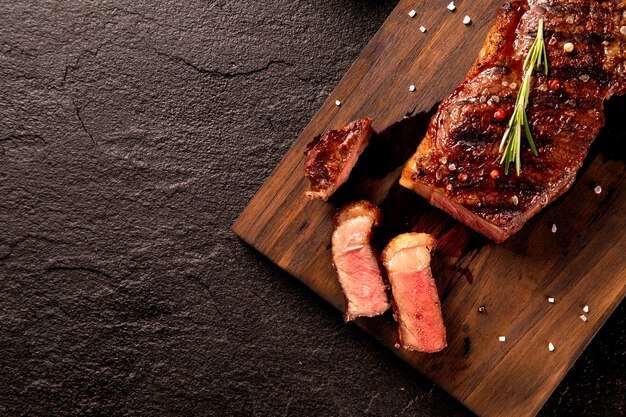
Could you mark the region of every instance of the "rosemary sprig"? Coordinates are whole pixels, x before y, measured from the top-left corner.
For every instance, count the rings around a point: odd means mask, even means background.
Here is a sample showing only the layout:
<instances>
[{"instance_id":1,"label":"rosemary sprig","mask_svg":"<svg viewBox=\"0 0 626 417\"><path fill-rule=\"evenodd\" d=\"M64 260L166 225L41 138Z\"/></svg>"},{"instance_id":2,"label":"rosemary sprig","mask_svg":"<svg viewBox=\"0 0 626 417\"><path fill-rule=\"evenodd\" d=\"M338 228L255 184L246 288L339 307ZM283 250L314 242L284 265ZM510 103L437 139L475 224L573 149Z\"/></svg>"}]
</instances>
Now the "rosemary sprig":
<instances>
[{"instance_id":1,"label":"rosemary sprig","mask_svg":"<svg viewBox=\"0 0 626 417\"><path fill-rule=\"evenodd\" d=\"M522 126L523 126L526 137L535 156L539 156L529 127L526 110L531 89L532 74L535 69L539 70L543 66L546 77L548 73L547 53L545 44L543 31L544 21L539 19L537 35L529 51L522 68L524 72L523 79L515 104L514 110L506 130L500 143L499 152L503 154L500 163L505 165L505 174L509 173L509 166L511 162L515 162L516 172L519 176L521 167L521 142Z\"/></svg>"}]
</instances>

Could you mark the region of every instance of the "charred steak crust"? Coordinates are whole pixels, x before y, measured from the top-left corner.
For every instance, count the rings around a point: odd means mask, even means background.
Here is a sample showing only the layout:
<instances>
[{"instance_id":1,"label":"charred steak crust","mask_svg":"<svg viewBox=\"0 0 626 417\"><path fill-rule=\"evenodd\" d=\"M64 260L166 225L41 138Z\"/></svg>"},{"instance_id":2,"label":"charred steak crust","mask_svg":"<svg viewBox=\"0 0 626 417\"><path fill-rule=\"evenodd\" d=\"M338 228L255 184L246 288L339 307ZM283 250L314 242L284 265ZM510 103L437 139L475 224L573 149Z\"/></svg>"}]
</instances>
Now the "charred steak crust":
<instances>
[{"instance_id":1,"label":"charred steak crust","mask_svg":"<svg viewBox=\"0 0 626 417\"><path fill-rule=\"evenodd\" d=\"M535 1L509 1L500 10L477 60L465 79L441 104L415 154L405 166L400 183L424 196L433 204L474 229L499 243L520 229L527 220L570 188L591 144L604 124L603 103L609 96L626 93L626 37L619 32L626 23L626 2L617 0L602 1L588 0L539 0ZM522 149L522 171L519 177L512 171L506 176L500 163L499 143L507 126L522 79L522 63L535 37L540 17L544 19L544 30L550 71L548 78L542 72L535 72L527 113L539 154L536 158L525 142ZM574 51L567 53L562 46L568 42L574 43ZM504 120L496 120L495 113L503 109L507 116Z\"/></svg>"},{"instance_id":2,"label":"charred steak crust","mask_svg":"<svg viewBox=\"0 0 626 417\"><path fill-rule=\"evenodd\" d=\"M372 122L370 118L364 118L352 122L342 129L330 130L322 137L318 135L307 147L304 171L310 185L310 190L306 193L310 198L327 200L347 179L358 158L368 144L373 133Z\"/></svg>"},{"instance_id":3,"label":"charred steak crust","mask_svg":"<svg viewBox=\"0 0 626 417\"><path fill-rule=\"evenodd\" d=\"M349 321L359 317L373 317L384 313L390 306L387 286L384 281L378 257L371 243L374 228L380 224L382 215L380 209L365 200L350 203L338 210L334 217L334 230L332 238L332 250L333 264L337 272L340 284L346 299L345 322Z\"/></svg>"},{"instance_id":4,"label":"charred steak crust","mask_svg":"<svg viewBox=\"0 0 626 417\"><path fill-rule=\"evenodd\" d=\"M376 227L380 225L382 218L381 210L368 201L364 200L359 200L347 204L337 211L333 217L333 223L335 228L345 221L360 216L367 216L373 219L373 227Z\"/></svg>"}]
</instances>

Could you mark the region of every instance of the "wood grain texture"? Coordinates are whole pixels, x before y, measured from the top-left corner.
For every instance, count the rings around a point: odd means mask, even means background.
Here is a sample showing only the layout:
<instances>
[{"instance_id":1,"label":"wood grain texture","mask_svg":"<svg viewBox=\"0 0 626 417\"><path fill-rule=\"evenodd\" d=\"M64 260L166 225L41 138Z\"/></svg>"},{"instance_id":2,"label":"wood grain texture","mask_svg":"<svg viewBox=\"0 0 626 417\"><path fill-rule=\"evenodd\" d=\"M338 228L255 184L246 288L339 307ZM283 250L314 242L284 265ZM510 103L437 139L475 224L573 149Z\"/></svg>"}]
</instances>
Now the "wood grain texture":
<instances>
[{"instance_id":1,"label":"wood grain texture","mask_svg":"<svg viewBox=\"0 0 626 417\"><path fill-rule=\"evenodd\" d=\"M626 293L626 260L624 154L617 144L626 140L626 127L621 127L619 117L626 109L625 99L614 99L607 107L607 126L594 145L573 189L530 221L516 236L498 246L475 234L397 183L402 165L418 145L433 109L462 80L473 62L494 19L500 0L457 1L457 12L448 12L443 1L416 3L402 0L263 186L232 227L240 237L319 294L338 309L344 311L344 300L329 256L333 213L338 206L355 198L366 198L382 207L384 224L377 238L380 246L397 233L413 230L434 233L440 240L433 267L440 293L450 346L440 354L427 355L395 349L395 324L389 314L379 318L357 320L357 324L480 416L534 416L570 367ZM364 154L347 184L329 202L309 201L303 196L307 186L303 171L305 145L317 134L363 116L373 117L375 130L383 131ZM580 318L584 304L592 308L585 323ZM472 26L462 25L464 15L472 16ZM406 15L412 8L418 12L413 20ZM556 351L548 352L549 342L555 343ZM593 191L598 184L604 189L600 195ZM408 111L414 115L397 124ZM428 29L425 34L417 30L421 24ZM499 335L506 335L506 343L498 342ZM547 303L548 296L556 298L556 304ZM551 233L552 224L557 224L558 233ZM412 83L417 87L413 93L408 88ZM336 98L343 104L335 107Z\"/></svg>"}]
</instances>

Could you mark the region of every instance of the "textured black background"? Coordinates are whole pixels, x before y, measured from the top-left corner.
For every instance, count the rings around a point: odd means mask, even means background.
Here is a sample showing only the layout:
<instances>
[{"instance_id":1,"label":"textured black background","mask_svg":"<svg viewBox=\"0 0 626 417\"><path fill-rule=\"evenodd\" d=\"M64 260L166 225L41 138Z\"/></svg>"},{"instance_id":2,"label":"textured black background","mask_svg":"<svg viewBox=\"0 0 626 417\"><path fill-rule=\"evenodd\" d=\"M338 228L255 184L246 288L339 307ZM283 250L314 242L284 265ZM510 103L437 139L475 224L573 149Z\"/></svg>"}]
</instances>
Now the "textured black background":
<instances>
[{"instance_id":1,"label":"textured black background","mask_svg":"<svg viewBox=\"0 0 626 417\"><path fill-rule=\"evenodd\" d=\"M355 327L343 325L340 314L234 237L229 227L395 5L394 1L335 0L199 1L4 1L0 6L0 415L170 415L469 416L470 412ZM542 410L541 415L617 416L624 413L624 307L618 309Z\"/></svg>"}]
</instances>

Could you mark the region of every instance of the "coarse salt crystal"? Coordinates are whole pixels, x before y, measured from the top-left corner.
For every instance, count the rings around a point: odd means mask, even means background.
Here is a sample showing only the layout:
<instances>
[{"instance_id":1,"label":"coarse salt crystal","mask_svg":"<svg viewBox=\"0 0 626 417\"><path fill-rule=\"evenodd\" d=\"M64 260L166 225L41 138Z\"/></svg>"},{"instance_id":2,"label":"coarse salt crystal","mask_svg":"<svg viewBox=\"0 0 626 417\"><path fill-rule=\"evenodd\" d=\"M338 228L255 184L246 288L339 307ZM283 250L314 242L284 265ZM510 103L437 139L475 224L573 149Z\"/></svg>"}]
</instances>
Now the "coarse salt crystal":
<instances>
[{"instance_id":1,"label":"coarse salt crystal","mask_svg":"<svg viewBox=\"0 0 626 417\"><path fill-rule=\"evenodd\" d=\"M427 32L426 31L426 28L424 26L420 26L419 30L423 33Z\"/></svg>"},{"instance_id":2,"label":"coarse salt crystal","mask_svg":"<svg viewBox=\"0 0 626 417\"><path fill-rule=\"evenodd\" d=\"M504 342L506 341L506 337L504 336L499 336L499 340L500 342Z\"/></svg>"},{"instance_id":3,"label":"coarse salt crystal","mask_svg":"<svg viewBox=\"0 0 626 417\"><path fill-rule=\"evenodd\" d=\"M587 305L583 307L583 311L586 313L589 313L590 310L588 305Z\"/></svg>"},{"instance_id":4,"label":"coarse salt crystal","mask_svg":"<svg viewBox=\"0 0 626 417\"><path fill-rule=\"evenodd\" d=\"M588 319L587 318L585 315L581 315L579 316L580 318L583 322L587 322Z\"/></svg>"},{"instance_id":5,"label":"coarse salt crystal","mask_svg":"<svg viewBox=\"0 0 626 417\"><path fill-rule=\"evenodd\" d=\"M448 4L447 9L451 11L454 11L456 8L455 4L453 3L455 2L452 2Z\"/></svg>"},{"instance_id":6,"label":"coarse salt crystal","mask_svg":"<svg viewBox=\"0 0 626 417\"><path fill-rule=\"evenodd\" d=\"M598 185L598 187L597 185L594 189L594 191L596 194L600 194L602 191L602 187Z\"/></svg>"},{"instance_id":7,"label":"coarse salt crystal","mask_svg":"<svg viewBox=\"0 0 626 417\"><path fill-rule=\"evenodd\" d=\"M555 303L555 299L553 297L549 297L548 300L548 302L553 304Z\"/></svg>"},{"instance_id":8,"label":"coarse salt crystal","mask_svg":"<svg viewBox=\"0 0 626 417\"><path fill-rule=\"evenodd\" d=\"M415 17L416 13L416 11L415 10L411 10L408 14L411 18Z\"/></svg>"},{"instance_id":9,"label":"coarse salt crystal","mask_svg":"<svg viewBox=\"0 0 626 417\"><path fill-rule=\"evenodd\" d=\"M492 101L499 104L500 100L499 96L495 95L494 94L491 98Z\"/></svg>"},{"instance_id":10,"label":"coarse salt crystal","mask_svg":"<svg viewBox=\"0 0 626 417\"><path fill-rule=\"evenodd\" d=\"M513 90L515 90L517 88L517 84L514 82L510 84L509 87Z\"/></svg>"},{"instance_id":11,"label":"coarse salt crystal","mask_svg":"<svg viewBox=\"0 0 626 417\"><path fill-rule=\"evenodd\" d=\"M566 18L566 22L570 24L573 24L574 22L574 17L571 15L570 15Z\"/></svg>"},{"instance_id":12,"label":"coarse salt crystal","mask_svg":"<svg viewBox=\"0 0 626 417\"><path fill-rule=\"evenodd\" d=\"M549 352L550 350L551 352L555 350L555 345L554 347L553 343L550 342L548 345Z\"/></svg>"},{"instance_id":13,"label":"coarse salt crystal","mask_svg":"<svg viewBox=\"0 0 626 417\"><path fill-rule=\"evenodd\" d=\"M463 20L463 24L468 25L471 23L471 19L470 17L466 15Z\"/></svg>"},{"instance_id":14,"label":"coarse salt crystal","mask_svg":"<svg viewBox=\"0 0 626 417\"><path fill-rule=\"evenodd\" d=\"M557 225L555 224L553 224L551 230L552 233L556 233L557 231Z\"/></svg>"},{"instance_id":15,"label":"coarse salt crystal","mask_svg":"<svg viewBox=\"0 0 626 417\"><path fill-rule=\"evenodd\" d=\"M579 79L584 82L585 82L589 81L590 77L589 75L585 74L584 74L579 77Z\"/></svg>"},{"instance_id":16,"label":"coarse salt crystal","mask_svg":"<svg viewBox=\"0 0 626 417\"><path fill-rule=\"evenodd\" d=\"M336 106L341 106L341 102L340 100L336 100L335 103Z\"/></svg>"},{"instance_id":17,"label":"coarse salt crystal","mask_svg":"<svg viewBox=\"0 0 626 417\"><path fill-rule=\"evenodd\" d=\"M620 29L620 32L621 34L626 36L626 26L622 26Z\"/></svg>"},{"instance_id":18,"label":"coarse salt crystal","mask_svg":"<svg viewBox=\"0 0 626 417\"><path fill-rule=\"evenodd\" d=\"M563 45L563 50L568 53L572 52L574 49L574 44L570 42L568 42Z\"/></svg>"},{"instance_id":19,"label":"coarse salt crystal","mask_svg":"<svg viewBox=\"0 0 626 417\"><path fill-rule=\"evenodd\" d=\"M416 88L415 89L415 85L410 85L409 87L409 91L414 92Z\"/></svg>"},{"instance_id":20,"label":"coarse salt crystal","mask_svg":"<svg viewBox=\"0 0 626 417\"><path fill-rule=\"evenodd\" d=\"M448 169L451 171L455 171L456 169L456 165L453 163L452 163L448 165Z\"/></svg>"}]
</instances>

